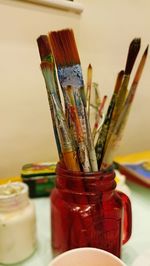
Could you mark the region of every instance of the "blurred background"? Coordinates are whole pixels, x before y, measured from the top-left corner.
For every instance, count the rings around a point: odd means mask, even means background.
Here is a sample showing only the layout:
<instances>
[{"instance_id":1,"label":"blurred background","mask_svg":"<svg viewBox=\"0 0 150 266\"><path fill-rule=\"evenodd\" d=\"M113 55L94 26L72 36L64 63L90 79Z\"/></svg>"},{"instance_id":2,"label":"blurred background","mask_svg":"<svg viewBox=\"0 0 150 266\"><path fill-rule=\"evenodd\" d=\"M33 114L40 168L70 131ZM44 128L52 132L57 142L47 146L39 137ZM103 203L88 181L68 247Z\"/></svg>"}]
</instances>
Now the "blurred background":
<instances>
[{"instance_id":1,"label":"blurred background","mask_svg":"<svg viewBox=\"0 0 150 266\"><path fill-rule=\"evenodd\" d=\"M150 19L149 15L150 5L150 0L107 0L103 1L95 0L77 0L83 5L84 9L81 14L32 4L27 1L4 0L0 0L0 122L1 126L0 135L0 177L19 175L22 165L32 162L56 161L58 160L47 96L44 82L40 68L40 60L36 40L39 35L46 34L50 31L71 27L74 30L84 76L86 81L86 76L88 64L91 63L93 67L93 81L98 82L101 95L108 94L109 100L112 94L117 74L125 65L129 45L133 38L137 37L141 37L142 41L139 59L150 40ZM150 99L150 61L148 57L145 69L139 84L138 89L120 147L118 151L118 155L123 155L132 152L136 152L150 149L150 126L149 121ZM132 80L138 61L137 59L130 81Z\"/></svg>"}]
</instances>

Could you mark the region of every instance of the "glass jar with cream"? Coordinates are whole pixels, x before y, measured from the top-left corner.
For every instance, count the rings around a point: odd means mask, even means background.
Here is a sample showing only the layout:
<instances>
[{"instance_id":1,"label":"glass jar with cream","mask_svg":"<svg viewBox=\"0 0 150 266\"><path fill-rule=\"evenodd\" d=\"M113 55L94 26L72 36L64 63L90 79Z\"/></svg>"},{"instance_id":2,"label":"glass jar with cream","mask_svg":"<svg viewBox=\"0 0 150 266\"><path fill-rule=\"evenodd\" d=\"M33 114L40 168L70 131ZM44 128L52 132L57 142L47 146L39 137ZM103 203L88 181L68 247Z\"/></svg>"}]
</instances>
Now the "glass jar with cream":
<instances>
[{"instance_id":1,"label":"glass jar with cream","mask_svg":"<svg viewBox=\"0 0 150 266\"><path fill-rule=\"evenodd\" d=\"M0 263L5 264L12 264L17 263L22 261L28 257L32 254L36 247L36 223L35 208L33 202L29 199L28 192L28 187L25 183L17 182L15 183L10 183L0 186Z\"/></svg>"}]
</instances>

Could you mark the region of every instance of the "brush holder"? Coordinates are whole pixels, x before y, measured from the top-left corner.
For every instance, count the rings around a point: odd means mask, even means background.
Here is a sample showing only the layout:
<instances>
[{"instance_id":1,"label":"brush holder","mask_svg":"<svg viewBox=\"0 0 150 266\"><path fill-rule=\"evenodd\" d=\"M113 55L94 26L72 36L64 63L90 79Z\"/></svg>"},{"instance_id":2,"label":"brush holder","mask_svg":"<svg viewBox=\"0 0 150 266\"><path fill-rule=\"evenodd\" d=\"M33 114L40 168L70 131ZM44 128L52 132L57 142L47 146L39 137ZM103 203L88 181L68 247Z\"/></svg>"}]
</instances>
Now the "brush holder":
<instances>
[{"instance_id":1,"label":"brush holder","mask_svg":"<svg viewBox=\"0 0 150 266\"><path fill-rule=\"evenodd\" d=\"M124 194L115 190L116 184L115 179L115 174L113 168L110 168L102 172L85 173L81 172L74 172L64 169L59 162L56 169L56 188L52 191L51 198L51 223L52 243L52 247L55 255L74 248L89 247L99 248L107 251L119 257L121 256L121 248L123 243L127 242L131 235L132 220L131 215L131 204L129 198Z\"/></svg>"}]
</instances>

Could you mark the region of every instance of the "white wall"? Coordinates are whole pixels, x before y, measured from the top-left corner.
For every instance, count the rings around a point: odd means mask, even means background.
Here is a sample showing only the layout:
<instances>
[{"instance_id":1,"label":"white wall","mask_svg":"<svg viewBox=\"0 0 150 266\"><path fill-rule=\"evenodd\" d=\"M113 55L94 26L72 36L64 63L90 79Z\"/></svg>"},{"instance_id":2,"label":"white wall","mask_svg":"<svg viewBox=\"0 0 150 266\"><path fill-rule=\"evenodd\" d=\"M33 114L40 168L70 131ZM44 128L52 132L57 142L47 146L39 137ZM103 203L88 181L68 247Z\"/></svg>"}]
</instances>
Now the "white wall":
<instances>
[{"instance_id":1,"label":"white wall","mask_svg":"<svg viewBox=\"0 0 150 266\"><path fill-rule=\"evenodd\" d=\"M69 27L73 28L76 36L81 61L84 75L86 74L86 68L89 62L93 65L94 71L94 80L100 83L102 96L107 93L110 97L113 90L117 72L124 67L129 44L134 37L142 37L141 55L146 46L150 41L150 20L149 16L150 4L149 0L136 0L128 1L110 0L100 1L80 0L84 5L84 10L81 16L73 13L16 1L8 0L0 0L0 109L0 121L1 125L0 136L0 177L19 174L22 165L31 162L52 160L57 160L57 153L53 133L45 86L39 65L40 61L36 43L36 39L40 34L44 34L50 31ZM120 147L119 154L138 151L150 148L149 138L150 134L149 116L150 86L149 74L150 70L149 57L142 77L125 132L124 138Z\"/></svg>"}]
</instances>

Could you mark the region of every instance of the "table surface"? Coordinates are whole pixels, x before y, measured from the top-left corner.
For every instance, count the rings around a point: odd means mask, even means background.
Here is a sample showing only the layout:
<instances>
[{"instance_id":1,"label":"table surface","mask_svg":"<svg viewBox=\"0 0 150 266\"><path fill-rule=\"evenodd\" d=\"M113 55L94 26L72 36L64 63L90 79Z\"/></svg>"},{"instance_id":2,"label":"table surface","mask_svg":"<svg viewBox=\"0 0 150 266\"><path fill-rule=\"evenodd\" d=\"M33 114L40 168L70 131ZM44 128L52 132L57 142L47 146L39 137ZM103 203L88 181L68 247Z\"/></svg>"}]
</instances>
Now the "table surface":
<instances>
[{"instance_id":1,"label":"table surface","mask_svg":"<svg viewBox=\"0 0 150 266\"><path fill-rule=\"evenodd\" d=\"M122 251L122 259L128 266L132 266L133 264L139 266L140 264L134 263L138 256L139 256L149 249L150 252L150 211L149 207L150 197L150 189L128 182L127 184L131 191L131 197L130 197L132 205L133 219L133 225L132 236L130 240L123 246ZM50 202L49 198L39 198L33 200L35 204L36 209L37 223L37 229L38 243L37 248L33 255L28 259L22 263L17 264L13 266L48 266L48 264L52 258L52 254L50 244ZM146 266L150 266L150 258L148 264L142 264L140 265Z\"/></svg>"}]
</instances>

